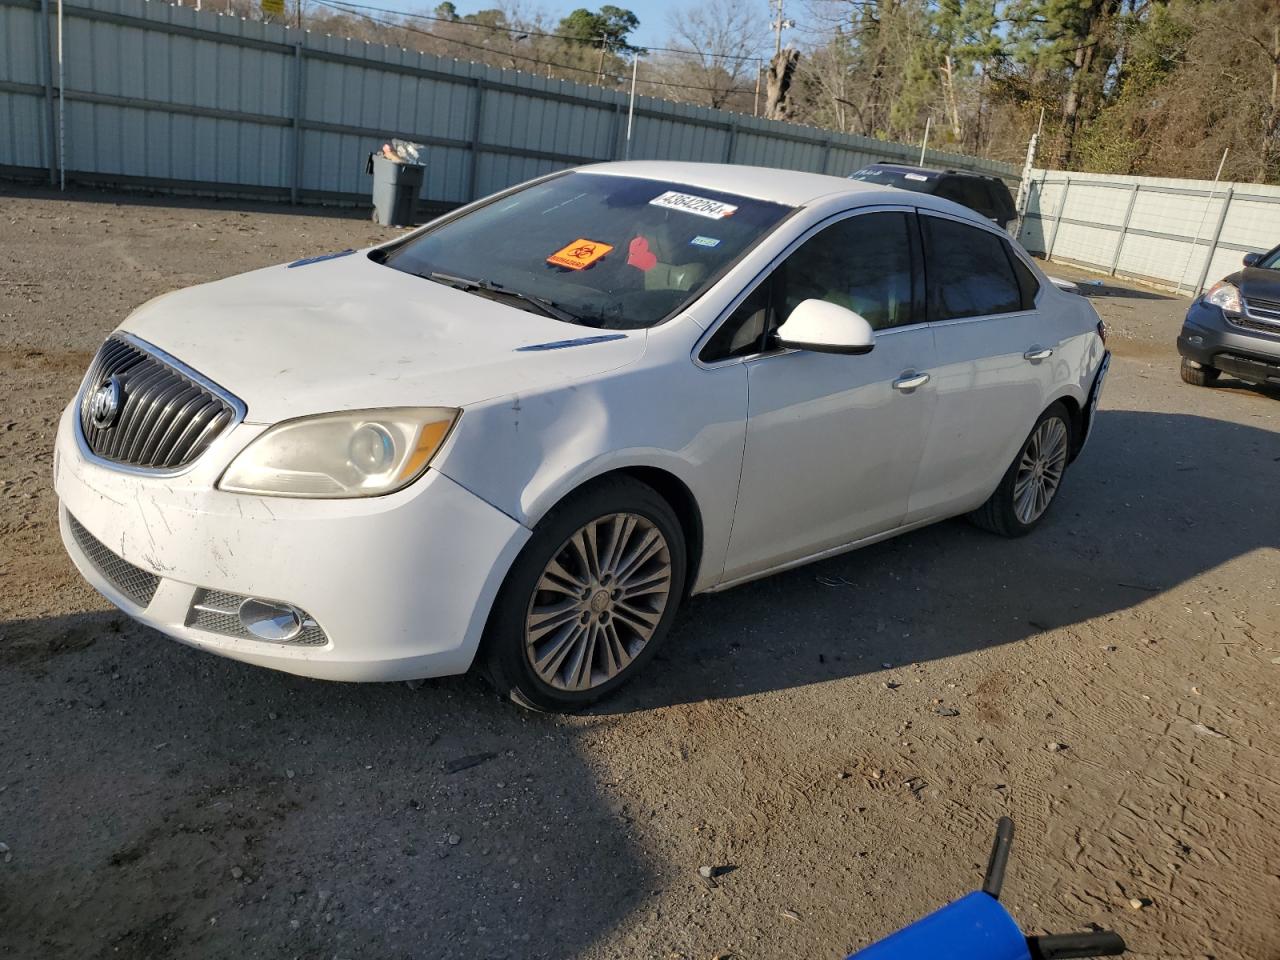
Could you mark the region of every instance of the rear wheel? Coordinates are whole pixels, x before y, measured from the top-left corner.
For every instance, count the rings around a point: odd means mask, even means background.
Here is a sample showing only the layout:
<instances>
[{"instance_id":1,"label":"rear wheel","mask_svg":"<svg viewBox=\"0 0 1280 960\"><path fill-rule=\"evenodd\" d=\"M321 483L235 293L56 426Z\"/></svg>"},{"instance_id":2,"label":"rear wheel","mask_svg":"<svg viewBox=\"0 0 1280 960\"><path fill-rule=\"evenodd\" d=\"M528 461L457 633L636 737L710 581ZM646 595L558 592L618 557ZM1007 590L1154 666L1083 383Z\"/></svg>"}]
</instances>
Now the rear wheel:
<instances>
[{"instance_id":1,"label":"rear wheel","mask_svg":"<svg viewBox=\"0 0 1280 960\"><path fill-rule=\"evenodd\" d=\"M1041 521L1056 497L1069 459L1072 437L1071 418L1063 403L1054 403L1041 415L992 496L969 516L977 525L1005 537L1019 537L1027 534Z\"/></svg>"},{"instance_id":2,"label":"rear wheel","mask_svg":"<svg viewBox=\"0 0 1280 960\"><path fill-rule=\"evenodd\" d=\"M486 630L484 661L489 678L498 690L525 706L553 712L584 707L629 681L653 655L673 621L686 578L685 540L679 521L668 502L646 484L621 475L597 481L551 511L539 524L511 569L499 593Z\"/></svg>"},{"instance_id":3,"label":"rear wheel","mask_svg":"<svg viewBox=\"0 0 1280 960\"><path fill-rule=\"evenodd\" d=\"M1197 366L1184 357L1181 361L1180 371L1181 379L1186 383L1198 386L1210 386L1219 378L1220 371L1212 367L1203 365Z\"/></svg>"}]
</instances>

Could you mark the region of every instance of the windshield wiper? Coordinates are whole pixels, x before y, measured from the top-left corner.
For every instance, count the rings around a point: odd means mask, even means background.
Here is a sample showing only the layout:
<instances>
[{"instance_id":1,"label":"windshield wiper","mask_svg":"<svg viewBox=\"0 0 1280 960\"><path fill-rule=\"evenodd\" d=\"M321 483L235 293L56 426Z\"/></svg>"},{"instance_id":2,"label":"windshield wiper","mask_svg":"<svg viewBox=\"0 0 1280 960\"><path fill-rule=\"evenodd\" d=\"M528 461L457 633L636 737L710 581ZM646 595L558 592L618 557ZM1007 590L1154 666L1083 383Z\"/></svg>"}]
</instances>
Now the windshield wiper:
<instances>
[{"instance_id":1,"label":"windshield wiper","mask_svg":"<svg viewBox=\"0 0 1280 960\"><path fill-rule=\"evenodd\" d=\"M490 296L496 298L508 298L518 300L535 308L544 315L566 323L582 324L582 318L566 310L551 300L509 289L492 281L462 277L440 272L431 272L426 275L427 279L461 290Z\"/></svg>"}]
</instances>

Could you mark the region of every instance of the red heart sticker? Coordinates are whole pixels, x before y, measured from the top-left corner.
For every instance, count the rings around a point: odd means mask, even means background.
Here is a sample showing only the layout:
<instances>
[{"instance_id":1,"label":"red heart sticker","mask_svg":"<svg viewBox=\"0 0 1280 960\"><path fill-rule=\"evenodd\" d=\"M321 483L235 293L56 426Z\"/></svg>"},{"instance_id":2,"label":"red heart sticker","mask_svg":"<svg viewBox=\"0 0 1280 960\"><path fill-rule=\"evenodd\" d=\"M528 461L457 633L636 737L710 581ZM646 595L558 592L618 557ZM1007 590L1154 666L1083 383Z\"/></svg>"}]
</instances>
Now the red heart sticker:
<instances>
[{"instance_id":1,"label":"red heart sticker","mask_svg":"<svg viewBox=\"0 0 1280 960\"><path fill-rule=\"evenodd\" d=\"M638 236L630 242L627 263L643 271L648 271L658 264L656 255L649 250L648 241L644 236Z\"/></svg>"}]
</instances>

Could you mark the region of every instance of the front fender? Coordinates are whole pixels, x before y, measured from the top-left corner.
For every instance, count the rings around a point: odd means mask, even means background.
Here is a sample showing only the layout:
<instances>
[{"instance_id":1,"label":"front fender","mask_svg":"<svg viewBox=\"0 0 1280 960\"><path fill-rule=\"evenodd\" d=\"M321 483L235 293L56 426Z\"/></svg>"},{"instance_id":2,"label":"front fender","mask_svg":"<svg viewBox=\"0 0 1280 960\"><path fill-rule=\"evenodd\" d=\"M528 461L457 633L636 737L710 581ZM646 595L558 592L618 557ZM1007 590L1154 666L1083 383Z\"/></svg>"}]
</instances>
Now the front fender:
<instances>
[{"instance_id":1,"label":"front fender","mask_svg":"<svg viewBox=\"0 0 1280 960\"><path fill-rule=\"evenodd\" d=\"M746 373L741 363L711 370L678 362L631 367L588 381L536 393L512 395L464 411L444 459L435 468L527 527L534 528L550 509L588 481L615 470L640 467L664 470L689 488L701 515L703 551L692 589L697 592L715 584L721 576L733 518L745 440Z\"/></svg>"}]
</instances>

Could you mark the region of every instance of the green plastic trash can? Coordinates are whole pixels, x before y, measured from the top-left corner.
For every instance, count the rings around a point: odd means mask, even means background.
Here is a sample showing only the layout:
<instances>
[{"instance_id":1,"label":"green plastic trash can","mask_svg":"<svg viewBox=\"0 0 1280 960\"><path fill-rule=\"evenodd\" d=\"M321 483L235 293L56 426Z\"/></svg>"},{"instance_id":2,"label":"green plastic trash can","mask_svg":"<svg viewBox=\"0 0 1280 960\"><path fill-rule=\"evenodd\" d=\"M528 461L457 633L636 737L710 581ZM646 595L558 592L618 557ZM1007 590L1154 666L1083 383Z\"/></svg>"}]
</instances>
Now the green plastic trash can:
<instances>
[{"instance_id":1,"label":"green plastic trash can","mask_svg":"<svg viewBox=\"0 0 1280 960\"><path fill-rule=\"evenodd\" d=\"M425 169L424 165L392 161L378 154L371 154L366 169L373 177L372 188L373 218L378 224L388 226L411 226L417 224L417 203L423 181Z\"/></svg>"}]
</instances>

